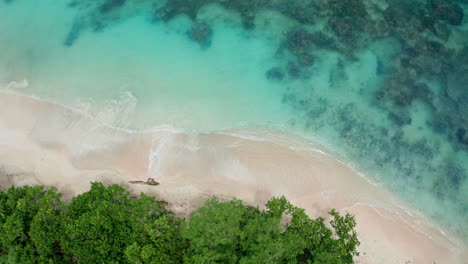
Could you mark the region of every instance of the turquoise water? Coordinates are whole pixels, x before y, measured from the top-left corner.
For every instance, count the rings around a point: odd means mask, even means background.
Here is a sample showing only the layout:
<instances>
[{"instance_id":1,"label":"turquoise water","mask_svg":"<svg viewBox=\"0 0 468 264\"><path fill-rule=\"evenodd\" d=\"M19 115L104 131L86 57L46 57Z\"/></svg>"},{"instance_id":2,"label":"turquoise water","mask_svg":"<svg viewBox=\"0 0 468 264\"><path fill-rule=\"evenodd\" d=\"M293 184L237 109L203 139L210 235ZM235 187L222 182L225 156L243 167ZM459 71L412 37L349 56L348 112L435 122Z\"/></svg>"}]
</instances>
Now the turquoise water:
<instances>
[{"instance_id":1,"label":"turquoise water","mask_svg":"<svg viewBox=\"0 0 468 264\"><path fill-rule=\"evenodd\" d=\"M111 125L139 130L164 125L171 125L182 129L209 132L240 128L261 127L273 128L318 142L334 153L348 160L453 232L468 238L468 41L467 2L379 0L368 1L234 0L229 1L213 0L88 0L63 1L57 0L2 0L0 7L0 85L7 89L53 101L86 112Z\"/></svg>"}]
</instances>

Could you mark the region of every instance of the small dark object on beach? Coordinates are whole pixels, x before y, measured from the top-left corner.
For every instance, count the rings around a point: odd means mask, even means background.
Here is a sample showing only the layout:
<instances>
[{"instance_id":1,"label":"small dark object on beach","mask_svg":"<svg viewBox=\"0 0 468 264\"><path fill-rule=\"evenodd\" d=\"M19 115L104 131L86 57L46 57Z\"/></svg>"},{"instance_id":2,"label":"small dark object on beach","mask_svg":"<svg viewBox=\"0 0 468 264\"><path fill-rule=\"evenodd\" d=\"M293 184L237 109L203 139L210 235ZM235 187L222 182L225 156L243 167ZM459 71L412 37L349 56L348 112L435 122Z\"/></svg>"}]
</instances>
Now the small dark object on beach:
<instances>
[{"instance_id":1,"label":"small dark object on beach","mask_svg":"<svg viewBox=\"0 0 468 264\"><path fill-rule=\"evenodd\" d=\"M159 185L158 181L157 183L153 178L148 178L147 181L129 181L129 183L134 184L142 184L154 186Z\"/></svg>"},{"instance_id":2,"label":"small dark object on beach","mask_svg":"<svg viewBox=\"0 0 468 264\"><path fill-rule=\"evenodd\" d=\"M155 186L160 184L153 179L154 178L148 178L148 180L146 182L147 185L151 185Z\"/></svg>"},{"instance_id":3,"label":"small dark object on beach","mask_svg":"<svg viewBox=\"0 0 468 264\"><path fill-rule=\"evenodd\" d=\"M143 181L129 181L129 183L134 184L142 184L145 182Z\"/></svg>"}]
</instances>

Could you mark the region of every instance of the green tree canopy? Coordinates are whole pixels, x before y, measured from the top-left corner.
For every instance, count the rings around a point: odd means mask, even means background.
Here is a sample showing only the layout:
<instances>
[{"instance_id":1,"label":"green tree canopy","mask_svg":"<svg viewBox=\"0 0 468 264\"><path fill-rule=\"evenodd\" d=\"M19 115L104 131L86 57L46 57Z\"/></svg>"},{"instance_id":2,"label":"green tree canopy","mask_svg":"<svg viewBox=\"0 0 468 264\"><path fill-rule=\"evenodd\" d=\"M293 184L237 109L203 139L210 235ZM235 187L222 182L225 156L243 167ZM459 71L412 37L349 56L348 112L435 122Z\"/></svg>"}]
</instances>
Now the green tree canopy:
<instances>
[{"instance_id":1,"label":"green tree canopy","mask_svg":"<svg viewBox=\"0 0 468 264\"><path fill-rule=\"evenodd\" d=\"M142 195L139 199L131 198L129 193L122 187L118 185L106 187L101 183L92 183L91 190L74 198L70 204L64 216L64 235L61 242L68 261L83 263L120 263L130 260L134 262L144 261L150 263L173 263L173 259L180 254L179 246L182 242L177 239L179 222L173 217L171 212L165 209L161 203L156 202L155 198Z\"/></svg>"},{"instance_id":2,"label":"green tree canopy","mask_svg":"<svg viewBox=\"0 0 468 264\"><path fill-rule=\"evenodd\" d=\"M178 218L153 197L142 194L138 197L132 196L122 187L118 185L105 186L101 183L93 182L89 191L77 196L68 204L63 203L55 188L33 187L12 187L7 191L0 191L0 263L155 263L228 263L252 264L263 263L267 264L280 263L334 263L342 264L353 263L353 257L359 254L355 249L359 244L354 228L356 223L351 215L347 214L343 216L334 210L330 211L332 219L328 225L324 218L310 219L302 209L294 206L283 197L272 198L262 210L257 207L250 206L237 199L225 202L216 197L207 200L205 204L193 212L188 220Z\"/></svg>"},{"instance_id":3,"label":"green tree canopy","mask_svg":"<svg viewBox=\"0 0 468 264\"><path fill-rule=\"evenodd\" d=\"M12 187L6 192L0 190L0 263L44 263L60 259L62 253L59 246L59 242L61 215L64 205L61 200L61 195L57 193L55 188L46 189L42 186L24 187L20 188Z\"/></svg>"},{"instance_id":4,"label":"green tree canopy","mask_svg":"<svg viewBox=\"0 0 468 264\"><path fill-rule=\"evenodd\" d=\"M245 205L240 201L235 199L228 202L221 202L215 197L206 202L203 206L190 215L190 220L183 225L182 236L190 242L185 254L184 259L186 263L306 263L353 263L353 256L359 255L355 248L360 244L354 231L355 223L354 218L348 214L342 216L334 210L329 211L332 217L331 228L327 227L324 218L310 219L303 210L294 206L287 201L285 197L274 198L267 203L265 211L254 207Z\"/></svg>"}]
</instances>

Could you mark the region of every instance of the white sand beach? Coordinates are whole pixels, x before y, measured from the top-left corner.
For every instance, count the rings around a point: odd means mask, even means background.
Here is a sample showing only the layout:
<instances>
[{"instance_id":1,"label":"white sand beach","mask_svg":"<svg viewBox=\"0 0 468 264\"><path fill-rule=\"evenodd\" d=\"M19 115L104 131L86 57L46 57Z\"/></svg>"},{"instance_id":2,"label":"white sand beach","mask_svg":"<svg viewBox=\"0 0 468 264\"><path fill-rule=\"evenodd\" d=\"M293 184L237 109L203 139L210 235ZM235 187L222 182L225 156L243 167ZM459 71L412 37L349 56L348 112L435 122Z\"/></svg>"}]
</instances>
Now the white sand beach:
<instances>
[{"instance_id":1,"label":"white sand beach","mask_svg":"<svg viewBox=\"0 0 468 264\"><path fill-rule=\"evenodd\" d=\"M107 127L90 117L60 106L28 97L6 92L0 92L0 186L5 189L12 185L40 184L57 187L67 198L88 190L90 181L102 181L107 184L116 183L123 184L131 191L137 193L144 192L167 201L173 210L185 216L213 194L227 199L236 197L254 205L262 204L273 196L284 195L294 204L305 209L311 217L326 216L329 209L335 208L342 212L350 212L356 216L361 255L356 263L468 263L467 247L453 236L442 231L381 186L373 183L339 160L296 140L289 141L282 136L272 136L262 140L248 135L245 131L230 131L207 134L183 133L171 128L161 128L139 134ZM161 184L157 186L130 185L129 180L144 180L150 176Z\"/></svg>"}]
</instances>

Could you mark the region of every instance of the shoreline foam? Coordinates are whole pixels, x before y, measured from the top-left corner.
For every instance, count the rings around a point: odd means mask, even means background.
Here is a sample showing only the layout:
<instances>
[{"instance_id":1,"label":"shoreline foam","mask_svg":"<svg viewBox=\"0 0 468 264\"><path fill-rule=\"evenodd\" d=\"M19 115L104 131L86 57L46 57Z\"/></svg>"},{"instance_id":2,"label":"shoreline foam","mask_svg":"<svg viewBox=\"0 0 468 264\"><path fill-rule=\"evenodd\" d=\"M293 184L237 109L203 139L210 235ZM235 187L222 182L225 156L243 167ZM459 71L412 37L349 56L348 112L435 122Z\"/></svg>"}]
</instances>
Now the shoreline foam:
<instances>
[{"instance_id":1,"label":"shoreline foam","mask_svg":"<svg viewBox=\"0 0 468 264\"><path fill-rule=\"evenodd\" d=\"M168 201L173 210L185 216L212 194L227 198L236 197L252 204L262 204L272 196L284 195L295 205L305 208L310 217L325 216L327 211L332 208L353 213L356 217L358 234L361 241L359 263L403 263L408 260L414 263L463 263L466 259L466 246L452 235L445 235L442 230L415 211L411 210L399 199L381 186L372 184L365 175L361 175L341 161L324 152L286 144L287 136L277 135L285 141L259 140L254 136L240 136L244 131L230 131L215 133L185 133L168 129L131 133L106 126L69 108L21 95L0 92L0 162L3 167L0 186L5 188L11 185L40 184L56 187L68 197L87 191L90 181L124 184L132 192L145 192ZM128 180L154 178L162 185L154 187L128 185Z\"/></svg>"}]
</instances>

